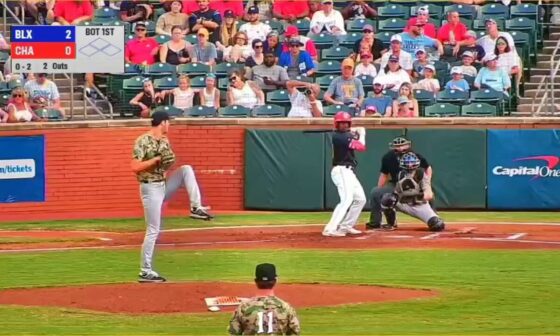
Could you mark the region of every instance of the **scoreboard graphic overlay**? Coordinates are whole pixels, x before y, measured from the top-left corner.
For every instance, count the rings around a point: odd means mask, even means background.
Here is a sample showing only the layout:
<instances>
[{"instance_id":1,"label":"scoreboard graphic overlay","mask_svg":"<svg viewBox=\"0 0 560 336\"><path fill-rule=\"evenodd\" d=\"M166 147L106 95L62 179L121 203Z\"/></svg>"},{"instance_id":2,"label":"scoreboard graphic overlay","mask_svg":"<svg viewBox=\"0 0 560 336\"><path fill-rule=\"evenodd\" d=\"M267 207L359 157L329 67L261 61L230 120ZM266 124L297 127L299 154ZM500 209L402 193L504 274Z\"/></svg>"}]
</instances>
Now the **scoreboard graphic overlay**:
<instances>
[{"instance_id":1,"label":"scoreboard graphic overlay","mask_svg":"<svg viewBox=\"0 0 560 336\"><path fill-rule=\"evenodd\" d=\"M19 73L124 73L124 26L11 26L11 54L12 58L11 67L12 72Z\"/></svg>"}]
</instances>

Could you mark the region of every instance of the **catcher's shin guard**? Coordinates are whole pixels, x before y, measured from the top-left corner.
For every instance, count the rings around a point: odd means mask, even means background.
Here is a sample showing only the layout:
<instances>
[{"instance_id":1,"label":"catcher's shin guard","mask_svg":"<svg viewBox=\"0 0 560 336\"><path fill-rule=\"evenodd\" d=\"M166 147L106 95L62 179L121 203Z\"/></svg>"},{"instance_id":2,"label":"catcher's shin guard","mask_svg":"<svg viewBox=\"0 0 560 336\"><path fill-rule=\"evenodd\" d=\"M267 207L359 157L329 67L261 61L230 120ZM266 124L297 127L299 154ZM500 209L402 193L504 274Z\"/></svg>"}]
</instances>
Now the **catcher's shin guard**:
<instances>
[{"instance_id":1,"label":"catcher's shin guard","mask_svg":"<svg viewBox=\"0 0 560 336\"><path fill-rule=\"evenodd\" d=\"M396 215L396 210L393 208L389 209L386 209L382 211L384 212L386 219L387 223L386 225L391 227L394 228L397 226Z\"/></svg>"},{"instance_id":2,"label":"catcher's shin guard","mask_svg":"<svg viewBox=\"0 0 560 336\"><path fill-rule=\"evenodd\" d=\"M442 231L445 229L445 225L442 219L436 216L434 216L429 219L427 224L429 228L430 232L431 231L437 232Z\"/></svg>"}]
</instances>

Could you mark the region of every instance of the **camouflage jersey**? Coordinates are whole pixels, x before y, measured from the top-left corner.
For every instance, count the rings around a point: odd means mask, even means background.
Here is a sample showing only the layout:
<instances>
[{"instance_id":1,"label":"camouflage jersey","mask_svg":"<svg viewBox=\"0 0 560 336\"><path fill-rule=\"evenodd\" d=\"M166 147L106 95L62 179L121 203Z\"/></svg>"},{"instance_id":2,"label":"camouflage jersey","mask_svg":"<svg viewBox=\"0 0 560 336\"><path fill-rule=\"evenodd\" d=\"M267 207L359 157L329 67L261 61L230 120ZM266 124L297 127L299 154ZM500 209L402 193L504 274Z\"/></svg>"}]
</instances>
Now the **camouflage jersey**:
<instances>
[{"instance_id":1,"label":"camouflage jersey","mask_svg":"<svg viewBox=\"0 0 560 336\"><path fill-rule=\"evenodd\" d=\"M230 335L300 335L300 325L294 309L286 302L275 296L267 296L265 297L255 297L246 302L242 303L235 312L230 322L228 331Z\"/></svg>"},{"instance_id":2,"label":"camouflage jersey","mask_svg":"<svg viewBox=\"0 0 560 336\"><path fill-rule=\"evenodd\" d=\"M175 157L168 140L166 136L159 139L157 139L149 133L146 133L137 138L133 150L133 159L141 161L149 160L157 156L168 157L170 160L165 160L165 164L158 164L154 169L141 172L137 174L137 180L140 182L157 182L165 180L165 171L171 167L175 161Z\"/></svg>"}]
</instances>

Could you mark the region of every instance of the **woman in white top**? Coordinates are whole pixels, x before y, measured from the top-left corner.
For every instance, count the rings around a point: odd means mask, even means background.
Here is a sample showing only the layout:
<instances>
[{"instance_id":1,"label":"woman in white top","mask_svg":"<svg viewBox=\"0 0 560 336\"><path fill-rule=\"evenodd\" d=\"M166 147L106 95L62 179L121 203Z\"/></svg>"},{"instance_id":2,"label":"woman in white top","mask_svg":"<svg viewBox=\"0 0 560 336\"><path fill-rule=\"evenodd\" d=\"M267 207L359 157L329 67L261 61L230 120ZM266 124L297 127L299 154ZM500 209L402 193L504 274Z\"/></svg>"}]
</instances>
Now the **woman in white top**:
<instances>
[{"instance_id":1,"label":"woman in white top","mask_svg":"<svg viewBox=\"0 0 560 336\"><path fill-rule=\"evenodd\" d=\"M200 102L202 106L218 109L220 108L220 91L216 87L216 76L212 73L207 75L205 83L206 83L206 87L199 92Z\"/></svg>"},{"instance_id":2,"label":"woman in white top","mask_svg":"<svg viewBox=\"0 0 560 336\"><path fill-rule=\"evenodd\" d=\"M389 59L388 63L385 67L383 74L377 76L386 89L389 89L393 91L398 92L400 88L403 83L408 83L412 82L410 77L408 73L400 67L398 56L397 58L393 54Z\"/></svg>"},{"instance_id":3,"label":"woman in white top","mask_svg":"<svg viewBox=\"0 0 560 336\"><path fill-rule=\"evenodd\" d=\"M265 96L262 90L253 82L245 82L245 79L241 73L237 70L232 72L229 76L230 85L227 93L228 105L239 105L251 109L257 106L265 104Z\"/></svg>"},{"instance_id":4,"label":"woman in white top","mask_svg":"<svg viewBox=\"0 0 560 336\"><path fill-rule=\"evenodd\" d=\"M195 92L190 85L190 81L189 77L185 75L182 75L178 77L179 87L171 90L163 90L157 94L163 101L167 95L173 95L174 99L174 107L184 110L193 107L193 100Z\"/></svg>"},{"instance_id":5,"label":"woman in white top","mask_svg":"<svg viewBox=\"0 0 560 336\"><path fill-rule=\"evenodd\" d=\"M322 1L322 9L314 13L310 25L310 32L313 34L317 34L324 33L336 36L343 36L347 34L345 30L344 18L341 13L333 8L333 0L329 1Z\"/></svg>"},{"instance_id":6,"label":"woman in white top","mask_svg":"<svg viewBox=\"0 0 560 336\"><path fill-rule=\"evenodd\" d=\"M15 88L12 92L10 101L7 106L8 116L8 122L13 123L24 122L37 121L41 121L41 118L35 114L28 103L28 95L26 91L22 88Z\"/></svg>"},{"instance_id":7,"label":"woman in white top","mask_svg":"<svg viewBox=\"0 0 560 336\"><path fill-rule=\"evenodd\" d=\"M509 46L507 39L503 37L499 37L496 41L496 45L495 47L494 54L498 56L498 67L504 69L507 74L512 75L517 75L520 71L518 56L516 52L512 51L512 47Z\"/></svg>"}]
</instances>

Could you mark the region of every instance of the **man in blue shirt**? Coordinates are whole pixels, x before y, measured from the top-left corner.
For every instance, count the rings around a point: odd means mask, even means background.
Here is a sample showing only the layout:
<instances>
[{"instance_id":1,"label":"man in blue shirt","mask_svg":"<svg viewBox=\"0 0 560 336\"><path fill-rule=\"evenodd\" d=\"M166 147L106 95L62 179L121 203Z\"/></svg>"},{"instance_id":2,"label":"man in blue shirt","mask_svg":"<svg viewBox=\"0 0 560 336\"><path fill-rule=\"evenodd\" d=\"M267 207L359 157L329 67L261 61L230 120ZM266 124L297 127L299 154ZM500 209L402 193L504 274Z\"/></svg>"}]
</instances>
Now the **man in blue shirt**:
<instances>
[{"instance_id":1,"label":"man in blue shirt","mask_svg":"<svg viewBox=\"0 0 560 336\"><path fill-rule=\"evenodd\" d=\"M383 94L384 87L382 82L376 77L373 82L373 96L365 99L363 106L365 107L363 115L367 117L372 116L374 117L379 116L391 115L392 107L392 98Z\"/></svg>"},{"instance_id":2,"label":"man in blue shirt","mask_svg":"<svg viewBox=\"0 0 560 336\"><path fill-rule=\"evenodd\" d=\"M424 49L428 52L430 60L435 60L439 59L439 56L443 54L443 47L440 41L437 40L424 35L423 31L424 23L418 22L413 26L411 26L410 32L405 32L400 34L402 41L402 49L407 52L414 55L418 49Z\"/></svg>"},{"instance_id":3,"label":"man in blue shirt","mask_svg":"<svg viewBox=\"0 0 560 336\"><path fill-rule=\"evenodd\" d=\"M279 61L279 66L283 67L287 70L289 78L293 78L299 75L306 76L312 76L315 71L315 65L312 58L307 51L300 50L300 48L303 44L299 39L295 38L289 40L289 51L281 54Z\"/></svg>"}]
</instances>

